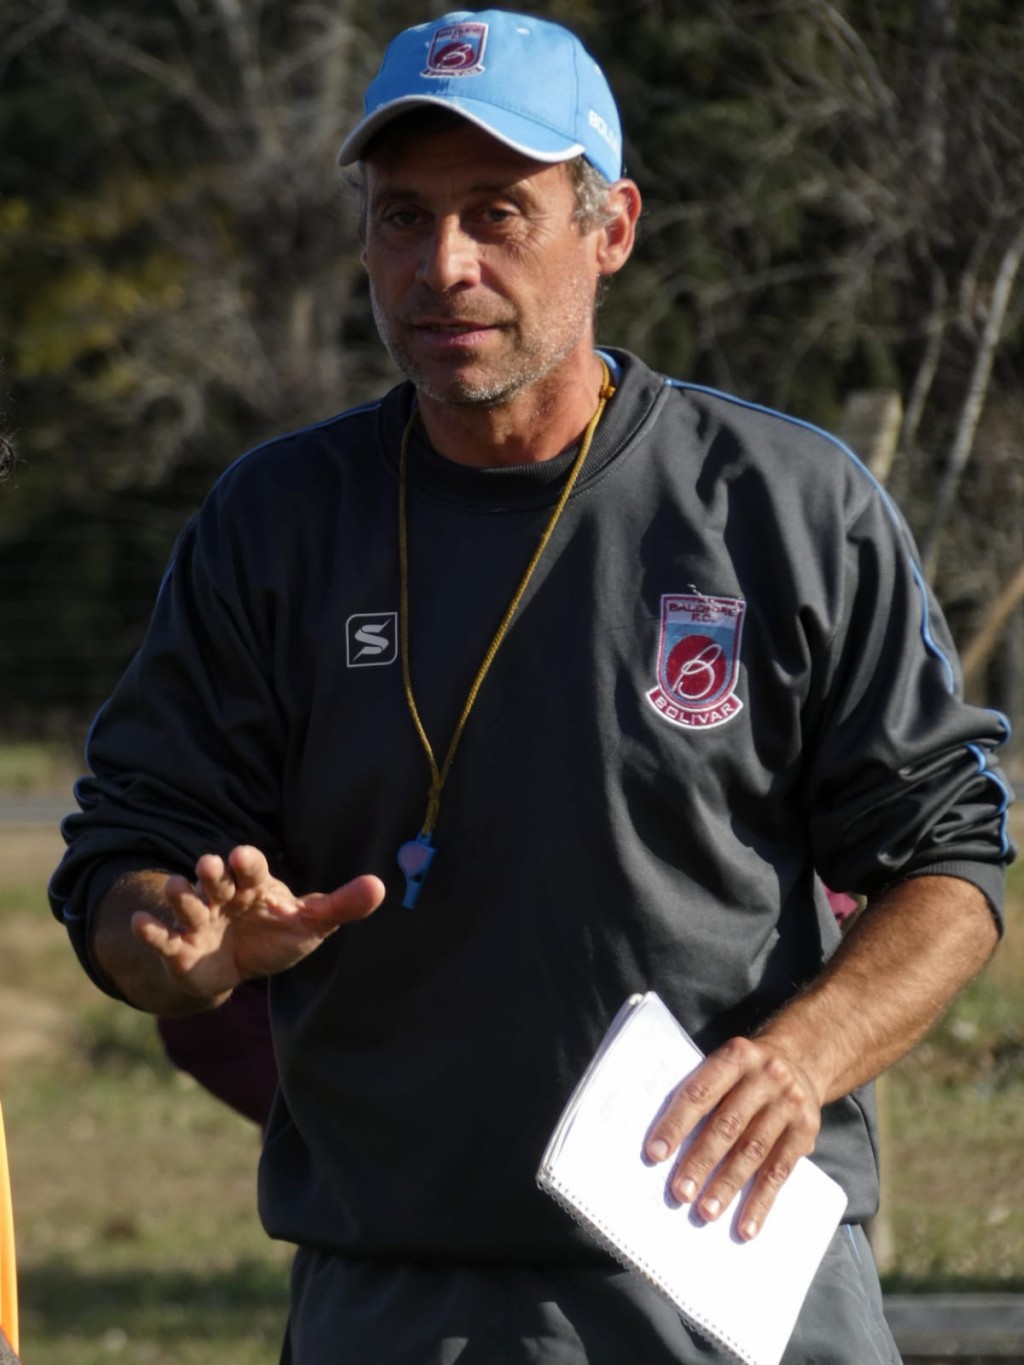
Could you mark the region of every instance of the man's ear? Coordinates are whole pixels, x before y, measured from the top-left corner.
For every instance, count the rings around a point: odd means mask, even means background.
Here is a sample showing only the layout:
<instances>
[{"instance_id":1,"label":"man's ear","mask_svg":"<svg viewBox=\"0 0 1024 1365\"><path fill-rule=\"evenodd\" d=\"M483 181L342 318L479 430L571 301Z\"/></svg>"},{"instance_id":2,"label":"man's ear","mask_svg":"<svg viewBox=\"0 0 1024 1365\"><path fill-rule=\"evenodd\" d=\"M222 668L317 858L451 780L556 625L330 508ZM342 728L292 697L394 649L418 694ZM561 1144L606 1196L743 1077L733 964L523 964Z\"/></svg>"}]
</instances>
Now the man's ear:
<instances>
[{"instance_id":1,"label":"man's ear","mask_svg":"<svg viewBox=\"0 0 1024 1365\"><path fill-rule=\"evenodd\" d=\"M609 220L600 230L597 248L597 261L599 272L602 276L609 276L618 272L629 259L635 243L636 229L642 206L640 191L634 181L622 179L610 185L607 201Z\"/></svg>"}]
</instances>

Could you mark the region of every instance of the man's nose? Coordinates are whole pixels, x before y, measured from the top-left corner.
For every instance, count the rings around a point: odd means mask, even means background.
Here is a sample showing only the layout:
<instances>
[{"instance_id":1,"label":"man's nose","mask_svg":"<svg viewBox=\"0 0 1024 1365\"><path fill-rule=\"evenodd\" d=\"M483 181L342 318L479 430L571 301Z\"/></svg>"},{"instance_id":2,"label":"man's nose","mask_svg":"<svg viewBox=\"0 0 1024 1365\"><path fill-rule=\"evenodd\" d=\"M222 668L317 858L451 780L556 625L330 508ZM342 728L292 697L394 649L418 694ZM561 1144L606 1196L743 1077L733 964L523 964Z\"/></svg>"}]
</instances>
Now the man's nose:
<instances>
[{"instance_id":1,"label":"man's nose","mask_svg":"<svg viewBox=\"0 0 1024 1365\"><path fill-rule=\"evenodd\" d=\"M473 285L479 281L479 267L478 246L455 216L438 219L423 244L423 250L418 274L419 280L439 294L459 287Z\"/></svg>"}]
</instances>

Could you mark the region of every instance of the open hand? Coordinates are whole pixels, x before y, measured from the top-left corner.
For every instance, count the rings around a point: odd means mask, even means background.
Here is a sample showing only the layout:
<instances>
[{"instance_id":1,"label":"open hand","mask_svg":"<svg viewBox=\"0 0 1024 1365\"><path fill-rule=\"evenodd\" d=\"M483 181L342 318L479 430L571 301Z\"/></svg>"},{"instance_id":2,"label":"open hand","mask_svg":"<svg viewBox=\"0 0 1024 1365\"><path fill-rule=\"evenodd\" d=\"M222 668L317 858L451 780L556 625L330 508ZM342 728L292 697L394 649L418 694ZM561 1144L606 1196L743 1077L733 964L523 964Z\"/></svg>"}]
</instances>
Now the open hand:
<instances>
[{"instance_id":1,"label":"open hand","mask_svg":"<svg viewBox=\"0 0 1024 1365\"><path fill-rule=\"evenodd\" d=\"M219 855L205 854L197 861L195 885L182 876L169 876L163 889L166 916L139 909L132 917L132 931L137 938L160 954L169 977L185 991L205 999L225 998L241 980L271 975L292 966L314 950L341 925L364 918L375 910L386 893L382 882L374 876L360 876L333 891L296 896L284 883L272 877L266 857L256 848L242 844L233 849L226 862Z\"/></svg>"}]
</instances>

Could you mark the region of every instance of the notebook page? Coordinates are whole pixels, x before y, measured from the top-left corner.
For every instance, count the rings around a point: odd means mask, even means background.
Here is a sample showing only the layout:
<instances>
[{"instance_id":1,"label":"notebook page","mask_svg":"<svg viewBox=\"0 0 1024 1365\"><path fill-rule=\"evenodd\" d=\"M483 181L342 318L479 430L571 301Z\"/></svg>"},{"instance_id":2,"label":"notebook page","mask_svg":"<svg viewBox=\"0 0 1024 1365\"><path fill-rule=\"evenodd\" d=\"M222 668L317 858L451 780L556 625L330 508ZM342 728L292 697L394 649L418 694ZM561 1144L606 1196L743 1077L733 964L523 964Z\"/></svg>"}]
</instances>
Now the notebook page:
<instances>
[{"instance_id":1,"label":"notebook page","mask_svg":"<svg viewBox=\"0 0 1024 1365\"><path fill-rule=\"evenodd\" d=\"M538 1171L538 1181L594 1225L601 1237L615 1244L622 1259L637 1268L670 1297L691 1323L753 1365L778 1365L806 1292L845 1207L845 1195L837 1183L804 1159L781 1190L759 1236L747 1243L736 1235L740 1197L716 1223L704 1224L690 1206L678 1206L666 1188L675 1162L649 1165L642 1155L645 1137L658 1110L702 1056L657 996L649 992L615 1020L615 1037L603 1049L569 1104Z\"/></svg>"}]
</instances>

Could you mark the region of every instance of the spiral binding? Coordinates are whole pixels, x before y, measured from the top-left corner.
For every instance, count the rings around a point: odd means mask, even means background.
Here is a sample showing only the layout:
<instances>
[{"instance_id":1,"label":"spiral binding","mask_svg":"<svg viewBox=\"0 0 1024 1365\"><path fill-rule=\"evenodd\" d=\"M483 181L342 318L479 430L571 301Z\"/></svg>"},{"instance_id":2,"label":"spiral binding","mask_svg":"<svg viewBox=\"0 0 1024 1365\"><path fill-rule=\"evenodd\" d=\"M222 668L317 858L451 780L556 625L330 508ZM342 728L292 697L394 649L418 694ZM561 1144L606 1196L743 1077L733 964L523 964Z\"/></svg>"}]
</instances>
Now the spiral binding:
<instances>
[{"instance_id":1,"label":"spiral binding","mask_svg":"<svg viewBox=\"0 0 1024 1365\"><path fill-rule=\"evenodd\" d=\"M551 1170L542 1170L537 1179L538 1187L550 1196L605 1250L627 1269L637 1273L669 1300L687 1324L715 1345L730 1352L746 1365L756 1365L754 1358L733 1340L690 1309L682 1307L662 1278L652 1267L626 1249L602 1223L577 1205L571 1193Z\"/></svg>"}]
</instances>

